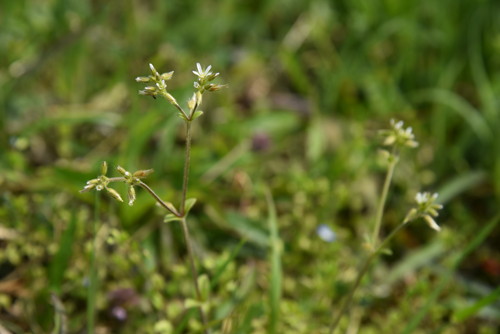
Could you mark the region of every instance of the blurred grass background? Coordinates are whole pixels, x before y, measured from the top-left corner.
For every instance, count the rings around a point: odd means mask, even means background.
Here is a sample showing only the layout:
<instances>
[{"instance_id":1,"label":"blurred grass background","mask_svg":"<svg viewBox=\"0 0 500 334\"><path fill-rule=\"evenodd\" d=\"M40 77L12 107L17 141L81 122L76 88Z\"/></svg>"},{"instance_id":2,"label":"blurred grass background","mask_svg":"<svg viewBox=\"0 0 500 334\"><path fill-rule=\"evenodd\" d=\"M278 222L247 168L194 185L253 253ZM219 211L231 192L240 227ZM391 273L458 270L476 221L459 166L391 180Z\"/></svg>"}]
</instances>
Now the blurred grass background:
<instances>
[{"instance_id":1,"label":"blurred grass background","mask_svg":"<svg viewBox=\"0 0 500 334\"><path fill-rule=\"evenodd\" d=\"M98 175L101 160L130 169L156 169L148 182L163 198L173 201L180 196L184 152L181 121L168 103L139 96L135 77L149 73L149 61L161 72L176 70L169 87L180 102L190 98L196 61L212 67L230 87L205 97L204 115L195 127L189 196L199 198L190 219L202 271L211 279L211 320L232 319L232 333L326 333L333 310L346 293L363 255L363 236L370 231L385 167L379 163L377 129L386 128L391 118L401 119L413 128L421 147L402 156L387 205L384 234L404 217L417 190L438 191L445 207L438 221L444 230L437 236L421 222L409 226L392 245L393 255L379 260L344 326L362 333L495 333L500 323L498 292L500 266L498 217L500 193L500 143L495 133L500 128L500 3L492 0L393 1L260 0L256 1L149 1L3 0L0 5L0 324L11 333L48 333L54 326L54 312L49 293L54 292L64 304L70 333L84 333L88 262L93 212L93 195L78 193L87 180ZM195 333L199 326L195 313L182 305L192 292L184 262L185 250L178 225L162 223L162 213L141 190L133 208L102 197L99 268L98 333ZM335 242L323 242L315 232L320 224L327 224L337 235ZM269 188L274 199L266 201L264 187Z\"/></svg>"}]
</instances>

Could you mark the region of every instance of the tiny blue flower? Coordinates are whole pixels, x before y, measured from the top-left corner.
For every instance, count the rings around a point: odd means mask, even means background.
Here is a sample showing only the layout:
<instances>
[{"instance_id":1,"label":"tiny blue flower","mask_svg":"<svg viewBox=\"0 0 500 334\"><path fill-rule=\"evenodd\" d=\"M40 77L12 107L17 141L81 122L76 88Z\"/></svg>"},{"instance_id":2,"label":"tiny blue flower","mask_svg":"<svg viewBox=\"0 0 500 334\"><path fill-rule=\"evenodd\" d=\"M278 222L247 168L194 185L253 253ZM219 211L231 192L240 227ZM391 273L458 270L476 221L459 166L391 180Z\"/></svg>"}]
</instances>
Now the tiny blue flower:
<instances>
[{"instance_id":1,"label":"tiny blue flower","mask_svg":"<svg viewBox=\"0 0 500 334\"><path fill-rule=\"evenodd\" d=\"M326 242L332 242L336 240L337 236L335 232L327 225L326 224L322 224L317 227L316 232L321 239Z\"/></svg>"}]
</instances>

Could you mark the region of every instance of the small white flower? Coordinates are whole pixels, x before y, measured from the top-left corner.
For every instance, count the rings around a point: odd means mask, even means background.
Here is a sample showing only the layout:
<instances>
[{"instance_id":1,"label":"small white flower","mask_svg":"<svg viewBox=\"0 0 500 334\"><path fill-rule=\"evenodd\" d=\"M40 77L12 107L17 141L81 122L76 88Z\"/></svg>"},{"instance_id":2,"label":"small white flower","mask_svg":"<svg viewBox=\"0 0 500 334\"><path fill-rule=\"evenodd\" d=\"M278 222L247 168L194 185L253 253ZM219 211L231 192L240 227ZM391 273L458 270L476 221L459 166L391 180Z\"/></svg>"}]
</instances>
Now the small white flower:
<instances>
[{"instance_id":1,"label":"small white flower","mask_svg":"<svg viewBox=\"0 0 500 334\"><path fill-rule=\"evenodd\" d=\"M197 71L192 71L197 77L198 75L199 80L202 81L208 78L210 80L209 81L218 76L219 74L220 73L216 73L214 74L210 71L212 67L211 65L208 65L206 69L204 71L200 63L196 63Z\"/></svg>"},{"instance_id":2,"label":"small white flower","mask_svg":"<svg viewBox=\"0 0 500 334\"><path fill-rule=\"evenodd\" d=\"M417 207L410 210L405 220L407 222L416 219L420 217L424 219L429 226L433 229L437 231L441 230L440 226L437 224L433 217L438 217L438 210L442 209L443 205L435 203L435 202L438 197L438 193L434 193L424 192L422 193L420 192L416 194L415 199L417 203Z\"/></svg>"},{"instance_id":3,"label":"small white flower","mask_svg":"<svg viewBox=\"0 0 500 334\"><path fill-rule=\"evenodd\" d=\"M418 142L415 141L415 137L412 131L412 127L404 128L404 124L403 121L396 121L392 118L390 122L392 128L388 130L382 130L381 135L385 137L383 145L390 146L394 145L411 147L413 148L418 146Z\"/></svg>"}]
</instances>

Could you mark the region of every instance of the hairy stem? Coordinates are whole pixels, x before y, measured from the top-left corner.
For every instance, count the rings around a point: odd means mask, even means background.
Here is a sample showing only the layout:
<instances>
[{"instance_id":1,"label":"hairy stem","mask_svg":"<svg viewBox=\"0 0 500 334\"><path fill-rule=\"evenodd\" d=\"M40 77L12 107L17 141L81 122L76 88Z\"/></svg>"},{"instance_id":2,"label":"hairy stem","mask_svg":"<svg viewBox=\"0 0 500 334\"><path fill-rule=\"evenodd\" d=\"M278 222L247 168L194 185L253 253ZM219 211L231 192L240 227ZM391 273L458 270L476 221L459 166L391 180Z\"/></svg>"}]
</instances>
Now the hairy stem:
<instances>
[{"instance_id":1,"label":"hairy stem","mask_svg":"<svg viewBox=\"0 0 500 334\"><path fill-rule=\"evenodd\" d=\"M180 209L180 214L182 217L185 216L185 204L187 192L189 176L190 163L191 143L191 121L186 121L186 133L185 156L184 170L183 179L182 193Z\"/></svg>"},{"instance_id":2,"label":"hairy stem","mask_svg":"<svg viewBox=\"0 0 500 334\"><path fill-rule=\"evenodd\" d=\"M191 121L186 121L186 134L185 157L182 192L180 210L181 224L185 241L186 247L188 251L188 255L192 276L193 284L198 301L202 302L202 297L198 282L198 273L196 267L195 258L190 235L186 219L185 205L188 186L190 165L191 143ZM209 334L210 332L208 328L208 321L206 315L201 306L199 308L200 315L204 328L204 333Z\"/></svg>"},{"instance_id":3,"label":"hairy stem","mask_svg":"<svg viewBox=\"0 0 500 334\"><path fill-rule=\"evenodd\" d=\"M154 197L158 204L159 204L168 211L178 217L182 216L181 215L175 208L162 200L147 184L142 181L140 181L139 186L146 190Z\"/></svg>"},{"instance_id":4,"label":"hairy stem","mask_svg":"<svg viewBox=\"0 0 500 334\"><path fill-rule=\"evenodd\" d=\"M187 224L186 217L182 217L181 222L186 247L188 251L188 255L192 277L193 285L195 289L197 300L201 302L202 298L201 291L198 282L198 273L195 262L195 257L191 241L189 230ZM202 322L204 326L204 330L205 334L210 333L208 329L208 321L204 311L200 305L199 311Z\"/></svg>"},{"instance_id":5,"label":"hairy stem","mask_svg":"<svg viewBox=\"0 0 500 334\"><path fill-rule=\"evenodd\" d=\"M87 301L87 334L94 334L95 320L95 303L97 291L97 268L96 264L97 238L97 226L99 218L100 204L100 198L99 200L100 193L96 192L95 198L93 230L92 231L92 243L90 259L90 270L88 290Z\"/></svg>"},{"instance_id":6,"label":"hairy stem","mask_svg":"<svg viewBox=\"0 0 500 334\"><path fill-rule=\"evenodd\" d=\"M392 231L372 253L368 257L365 261L356 278L355 282L350 291L348 296L344 300L340 309L330 327L330 334L334 333L343 315L349 308L352 302L354 295L360 284L364 276L368 270L373 261L379 254L402 227L406 225L408 219L406 219Z\"/></svg>"},{"instance_id":7,"label":"hairy stem","mask_svg":"<svg viewBox=\"0 0 500 334\"><path fill-rule=\"evenodd\" d=\"M392 179L394 172L395 167L398 161L397 157L393 151L390 156L390 160L381 195L380 201L378 205L376 215L374 227L372 238L371 241L374 248L378 241L382 220L385 205L389 189Z\"/></svg>"}]
</instances>

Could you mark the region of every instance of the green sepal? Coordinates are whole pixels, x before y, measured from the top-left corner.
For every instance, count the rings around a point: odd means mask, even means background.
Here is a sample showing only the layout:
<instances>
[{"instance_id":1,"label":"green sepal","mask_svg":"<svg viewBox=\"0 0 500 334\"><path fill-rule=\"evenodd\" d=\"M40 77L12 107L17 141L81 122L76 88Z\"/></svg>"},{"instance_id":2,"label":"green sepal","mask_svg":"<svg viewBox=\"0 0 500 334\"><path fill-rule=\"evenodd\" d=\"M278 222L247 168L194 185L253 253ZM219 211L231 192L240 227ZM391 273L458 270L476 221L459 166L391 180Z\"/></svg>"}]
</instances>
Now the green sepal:
<instances>
[{"instance_id":1,"label":"green sepal","mask_svg":"<svg viewBox=\"0 0 500 334\"><path fill-rule=\"evenodd\" d=\"M164 219L164 223L167 223L175 221L180 221L183 219L171 213L170 213L166 215L165 215Z\"/></svg>"},{"instance_id":2,"label":"green sepal","mask_svg":"<svg viewBox=\"0 0 500 334\"><path fill-rule=\"evenodd\" d=\"M193 207L197 200L196 198L190 198L185 201L184 210L185 214L187 214L191 209Z\"/></svg>"},{"instance_id":3,"label":"green sepal","mask_svg":"<svg viewBox=\"0 0 500 334\"><path fill-rule=\"evenodd\" d=\"M203 115L204 112L200 110L199 110L195 112L191 118L193 120L194 120Z\"/></svg>"}]
</instances>

